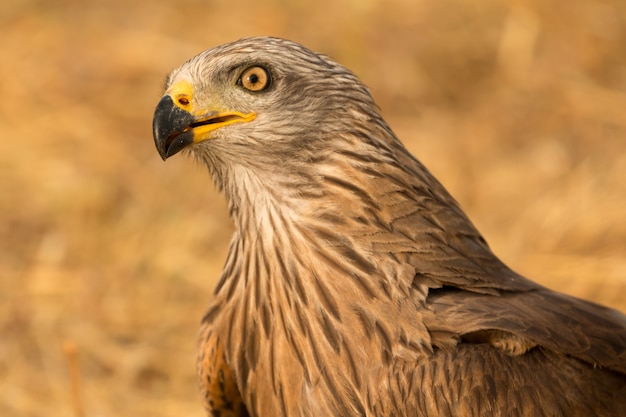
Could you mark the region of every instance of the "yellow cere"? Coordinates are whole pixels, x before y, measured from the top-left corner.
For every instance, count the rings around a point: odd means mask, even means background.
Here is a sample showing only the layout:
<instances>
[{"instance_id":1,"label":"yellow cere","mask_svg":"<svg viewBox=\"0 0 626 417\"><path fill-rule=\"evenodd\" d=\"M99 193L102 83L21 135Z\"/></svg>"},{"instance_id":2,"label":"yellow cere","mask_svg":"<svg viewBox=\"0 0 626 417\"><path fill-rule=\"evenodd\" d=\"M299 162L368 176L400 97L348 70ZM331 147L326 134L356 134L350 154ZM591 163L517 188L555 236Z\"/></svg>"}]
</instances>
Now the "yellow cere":
<instances>
[{"instance_id":1,"label":"yellow cere","mask_svg":"<svg viewBox=\"0 0 626 417\"><path fill-rule=\"evenodd\" d=\"M189 81L185 80L181 80L176 82L169 87L166 92L172 99L175 105L186 111L193 113L193 86Z\"/></svg>"}]
</instances>

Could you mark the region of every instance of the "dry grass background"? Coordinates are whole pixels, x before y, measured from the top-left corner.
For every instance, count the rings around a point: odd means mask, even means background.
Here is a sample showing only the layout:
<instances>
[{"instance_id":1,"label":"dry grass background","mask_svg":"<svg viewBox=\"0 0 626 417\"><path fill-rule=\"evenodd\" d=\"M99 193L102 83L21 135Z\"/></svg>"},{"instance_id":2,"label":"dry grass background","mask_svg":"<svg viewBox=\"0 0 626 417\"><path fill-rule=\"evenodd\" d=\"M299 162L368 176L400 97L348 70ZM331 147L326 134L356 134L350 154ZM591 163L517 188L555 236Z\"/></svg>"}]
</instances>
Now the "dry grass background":
<instances>
[{"instance_id":1,"label":"dry grass background","mask_svg":"<svg viewBox=\"0 0 626 417\"><path fill-rule=\"evenodd\" d=\"M244 36L266 34L291 38L330 55L352 69L370 86L388 121L407 145L453 193L499 255L520 272L552 288L626 310L626 3L622 0L591 1L403 0L234 1L58 1L14 0L0 4L0 136L0 416L75 416L66 351L75 346L80 367L82 404L86 416L202 416L194 377L195 339L199 321L223 262L231 229L222 197L214 191L206 171L184 156L162 163L154 149L150 130L152 111L159 97L165 73L202 49Z\"/></svg>"}]
</instances>

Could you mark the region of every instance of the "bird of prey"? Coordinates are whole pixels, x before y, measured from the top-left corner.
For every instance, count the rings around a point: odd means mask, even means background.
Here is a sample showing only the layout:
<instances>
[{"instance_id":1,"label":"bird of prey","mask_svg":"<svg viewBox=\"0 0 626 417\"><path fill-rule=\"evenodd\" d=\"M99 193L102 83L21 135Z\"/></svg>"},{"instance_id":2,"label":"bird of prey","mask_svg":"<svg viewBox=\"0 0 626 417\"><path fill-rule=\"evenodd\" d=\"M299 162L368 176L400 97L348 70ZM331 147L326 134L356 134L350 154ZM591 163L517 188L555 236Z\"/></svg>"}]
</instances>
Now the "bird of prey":
<instances>
[{"instance_id":1,"label":"bird of prey","mask_svg":"<svg viewBox=\"0 0 626 417\"><path fill-rule=\"evenodd\" d=\"M256 36L204 51L168 74L165 93L154 111L153 130L156 146L163 160L186 148L207 166L217 187L224 192L235 229L226 263L201 326L198 359L199 382L208 412L214 416L508 416L626 416L626 316L613 310L550 290L515 273L500 261L449 193L415 157L410 154L383 119L367 88L345 67L292 41Z\"/></svg>"}]
</instances>

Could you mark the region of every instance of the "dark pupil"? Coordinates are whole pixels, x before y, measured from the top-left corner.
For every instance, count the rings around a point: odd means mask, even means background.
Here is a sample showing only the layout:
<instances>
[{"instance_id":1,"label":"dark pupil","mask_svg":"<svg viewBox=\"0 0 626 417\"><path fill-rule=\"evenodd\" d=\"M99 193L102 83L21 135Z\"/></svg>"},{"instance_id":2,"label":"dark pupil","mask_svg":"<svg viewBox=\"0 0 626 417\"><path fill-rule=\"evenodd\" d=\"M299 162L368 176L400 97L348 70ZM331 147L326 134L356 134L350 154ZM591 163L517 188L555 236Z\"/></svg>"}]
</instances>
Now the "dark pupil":
<instances>
[{"instance_id":1,"label":"dark pupil","mask_svg":"<svg viewBox=\"0 0 626 417\"><path fill-rule=\"evenodd\" d=\"M259 78L257 74L252 74L248 77L248 81L252 84L256 84L259 80Z\"/></svg>"}]
</instances>

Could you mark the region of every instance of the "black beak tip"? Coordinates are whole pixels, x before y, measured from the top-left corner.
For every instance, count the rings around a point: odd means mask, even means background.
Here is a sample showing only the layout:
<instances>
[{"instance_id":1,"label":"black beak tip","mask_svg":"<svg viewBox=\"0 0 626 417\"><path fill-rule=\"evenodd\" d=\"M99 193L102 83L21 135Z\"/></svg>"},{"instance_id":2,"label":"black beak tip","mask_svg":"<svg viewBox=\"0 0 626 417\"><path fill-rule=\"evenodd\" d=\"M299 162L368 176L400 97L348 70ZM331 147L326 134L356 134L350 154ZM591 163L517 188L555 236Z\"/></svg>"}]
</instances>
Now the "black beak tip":
<instances>
[{"instance_id":1,"label":"black beak tip","mask_svg":"<svg viewBox=\"0 0 626 417\"><path fill-rule=\"evenodd\" d=\"M192 114L176 106L170 96L166 95L160 100L155 109L152 126L155 145L159 154L164 161L168 158L174 155L193 142L193 133L187 128L193 123L194 119Z\"/></svg>"},{"instance_id":2,"label":"black beak tip","mask_svg":"<svg viewBox=\"0 0 626 417\"><path fill-rule=\"evenodd\" d=\"M185 132L178 134L169 137L167 141L167 146L163 150L159 152L161 156L164 161L168 158L178 153L193 143L193 133L190 131L185 131Z\"/></svg>"}]
</instances>

